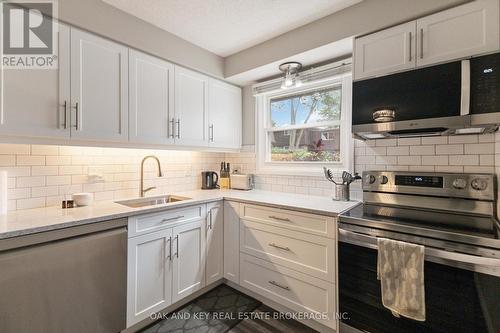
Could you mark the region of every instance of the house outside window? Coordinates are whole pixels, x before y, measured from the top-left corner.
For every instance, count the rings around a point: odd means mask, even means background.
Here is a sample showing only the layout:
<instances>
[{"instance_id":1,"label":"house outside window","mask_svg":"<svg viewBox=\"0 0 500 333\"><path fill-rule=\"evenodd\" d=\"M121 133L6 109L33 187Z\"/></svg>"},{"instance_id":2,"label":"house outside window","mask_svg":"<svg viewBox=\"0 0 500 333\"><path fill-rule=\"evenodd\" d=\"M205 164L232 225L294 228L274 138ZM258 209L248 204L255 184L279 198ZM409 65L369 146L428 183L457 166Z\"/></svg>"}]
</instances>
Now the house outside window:
<instances>
[{"instance_id":1,"label":"house outside window","mask_svg":"<svg viewBox=\"0 0 500 333\"><path fill-rule=\"evenodd\" d=\"M273 91L256 96L257 116L257 144L256 148L257 156L257 172L274 174L321 175L323 166L337 169L352 170L351 105L351 74L344 74L339 76L306 85L299 88Z\"/></svg>"}]
</instances>

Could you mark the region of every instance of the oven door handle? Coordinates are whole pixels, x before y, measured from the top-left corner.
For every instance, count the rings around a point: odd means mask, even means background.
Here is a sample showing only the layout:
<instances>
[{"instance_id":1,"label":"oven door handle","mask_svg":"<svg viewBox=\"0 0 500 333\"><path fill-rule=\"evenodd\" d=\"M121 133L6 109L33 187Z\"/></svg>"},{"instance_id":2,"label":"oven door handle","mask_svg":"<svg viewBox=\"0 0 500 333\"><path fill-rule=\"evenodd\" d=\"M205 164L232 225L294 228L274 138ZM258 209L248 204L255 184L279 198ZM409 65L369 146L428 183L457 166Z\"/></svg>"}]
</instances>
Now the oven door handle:
<instances>
[{"instance_id":1,"label":"oven door handle","mask_svg":"<svg viewBox=\"0 0 500 333\"><path fill-rule=\"evenodd\" d=\"M500 268L500 259L490 258L454 252L447 251L431 247L425 247L425 257L433 257L441 259L448 260L464 264L487 266L491 266ZM339 231L339 239L344 242L377 250L378 249L376 236L371 236L350 231L340 228Z\"/></svg>"}]
</instances>

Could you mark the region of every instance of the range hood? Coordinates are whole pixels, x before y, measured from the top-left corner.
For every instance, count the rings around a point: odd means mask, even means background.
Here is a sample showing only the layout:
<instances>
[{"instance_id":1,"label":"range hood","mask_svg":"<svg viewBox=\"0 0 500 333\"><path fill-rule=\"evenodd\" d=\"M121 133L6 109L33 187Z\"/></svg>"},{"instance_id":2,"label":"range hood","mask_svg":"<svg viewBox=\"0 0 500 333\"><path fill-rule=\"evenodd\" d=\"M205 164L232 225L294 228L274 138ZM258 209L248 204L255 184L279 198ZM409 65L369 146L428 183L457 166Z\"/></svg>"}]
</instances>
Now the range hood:
<instances>
[{"instance_id":1,"label":"range hood","mask_svg":"<svg viewBox=\"0 0 500 333\"><path fill-rule=\"evenodd\" d=\"M500 53L409 71L376 78L353 82L353 135L357 138L365 140L393 137L415 137L491 133L496 131L500 124Z\"/></svg>"}]
</instances>

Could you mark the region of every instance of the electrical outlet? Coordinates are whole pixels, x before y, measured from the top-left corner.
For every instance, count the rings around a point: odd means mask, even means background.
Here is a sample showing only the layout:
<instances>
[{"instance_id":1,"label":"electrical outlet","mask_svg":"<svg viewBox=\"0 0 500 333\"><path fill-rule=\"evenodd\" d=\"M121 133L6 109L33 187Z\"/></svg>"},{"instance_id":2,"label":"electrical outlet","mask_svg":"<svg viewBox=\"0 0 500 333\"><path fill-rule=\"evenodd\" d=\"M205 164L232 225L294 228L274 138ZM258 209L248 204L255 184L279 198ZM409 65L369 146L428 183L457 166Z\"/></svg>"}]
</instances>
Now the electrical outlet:
<instances>
[{"instance_id":1,"label":"electrical outlet","mask_svg":"<svg viewBox=\"0 0 500 333\"><path fill-rule=\"evenodd\" d=\"M235 173L242 173L242 166L240 165L232 165L232 172Z\"/></svg>"},{"instance_id":2,"label":"electrical outlet","mask_svg":"<svg viewBox=\"0 0 500 333\"><path fill-rule=\"evenodd\" d=\"M88 179L89 183L93 183L102 182L104 181L103 170L104 169L100 166L89 166L88 169Z\"/></svg>"}]
</instances>

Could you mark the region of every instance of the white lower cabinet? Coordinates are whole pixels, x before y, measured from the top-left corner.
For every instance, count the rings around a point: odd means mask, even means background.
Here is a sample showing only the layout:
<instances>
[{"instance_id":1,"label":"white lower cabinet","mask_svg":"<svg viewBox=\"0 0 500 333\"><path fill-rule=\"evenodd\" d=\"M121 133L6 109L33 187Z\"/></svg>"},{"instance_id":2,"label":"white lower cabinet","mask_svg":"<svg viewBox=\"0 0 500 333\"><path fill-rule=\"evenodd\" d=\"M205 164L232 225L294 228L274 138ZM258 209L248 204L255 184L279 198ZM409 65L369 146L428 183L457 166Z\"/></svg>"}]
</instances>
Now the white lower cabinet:
<instances>
[{"instance_id":1,"label":"white lower cabinet","mask_svg":"<svg viewBox=\"0 0 500 333\"><path fill-rule=\"evenodd\" d=\"M280 208L281 209L251 204L238 204L239 209L230 215L225 212L224 226L232 226L231 233L225 230L225 244L232 244L231 250L224 249L225 262L236 264L234 244L238 244L240 273L236 282L242 287L255 293L267 299L295 312L306 313L316 322L333 330L337 330L337 294L336 218ZM239 219L238 228L233 225Z\"/></svg>"},{"instance_id":2,"label":"white lower cabinet","mask_svg":"<svg viewBox=\"0 0 500 333\"><path fill-rule=\"evenodd\" d=\"M239 284L239 272L240 270L239 255L240 239L239 241L240 216L239 214L240 204L236 202L224 201L224 278L237 284Z\"/></svg>"},{"instance_id":3,"label":"white lower cabinet","mask_svg":"<svg viewBox=\"0 0 500 333\"><path fill-rule=\"evenodd\" d=\"M173 255L173 278L172 282L173 296L173 303L180 300L205 286L205 248L206 244L205 233L205 220L201 220L173 227L173 232L174 236L173 241L174 250Z\"/></svg>"},{"instance_id":4,"label":"white lower cabinet","mask_svg":"<svg viewBox=\"0 0 500 333\"><path fill-rule=\"evenodd\" d=\"M129 239L128 244L128 268L127 327L132 325L146 318L151 314L161 310L172 303L172 265L171 256L172 228L167 229L143 235Z\"/></svg>"},{"instance_id":5,"label":"white lower cabinet","mask_svg":"<svg viewBox=\"0 0 500 333\"><path fill-rule=\"evenodd\" d=\"M162 310L205 286L206 216L206 210L205 205L197 205L192 207L168 210L163 213L146 214L129 218L127 304L127 328L147 318L152 314ZM142 222L158 221L157 228L136 228ZM196 214L187 213L201 211L200 217L193 219Z\"/></svg>"},{"instance_id":6,"label":"white lower cabinet","mask_svg":"<svg viewBox=\"0 0 500 333\"><path fill-rule=\"evenodd\" d=\"M307 313L317 322L330 329L337 329L336 313L337 305L336 235L332 232L336 226L336 219L331 217L229 201L206 203L137 216L129 217L128 253L127 327L130 327L201 289L224 278L266 299L279 304L291 311Z\"/></svg>"},{"instance_id":7,"label":"white lower cabinet","mask_svg":"<svg viewBox=\"0 0 500 333\"><path fill-rule=\"evenodd\" d=\"M290 309L297 312L308 313L319 322L328 327L336 329L335 308L336 300L334 284L309 276L297 271L271 263L265 260L259 259L242 253L241 258L241 286L261 295Z\"/></svg>"},{"instance_id":8,"label":"white lower cabinet","mask_svg":"<svg viewBox=\"0 0 500 333\"><path fill-rule=\"evenodd\" d=\"M224 271L223 270L223 255L224 251L223 236L224 238L223 229L223 205L220 201L216 203L207 204L206 246L206 284L208 285L217 281L223 278Z\"/></svg>"}]
</instances>

